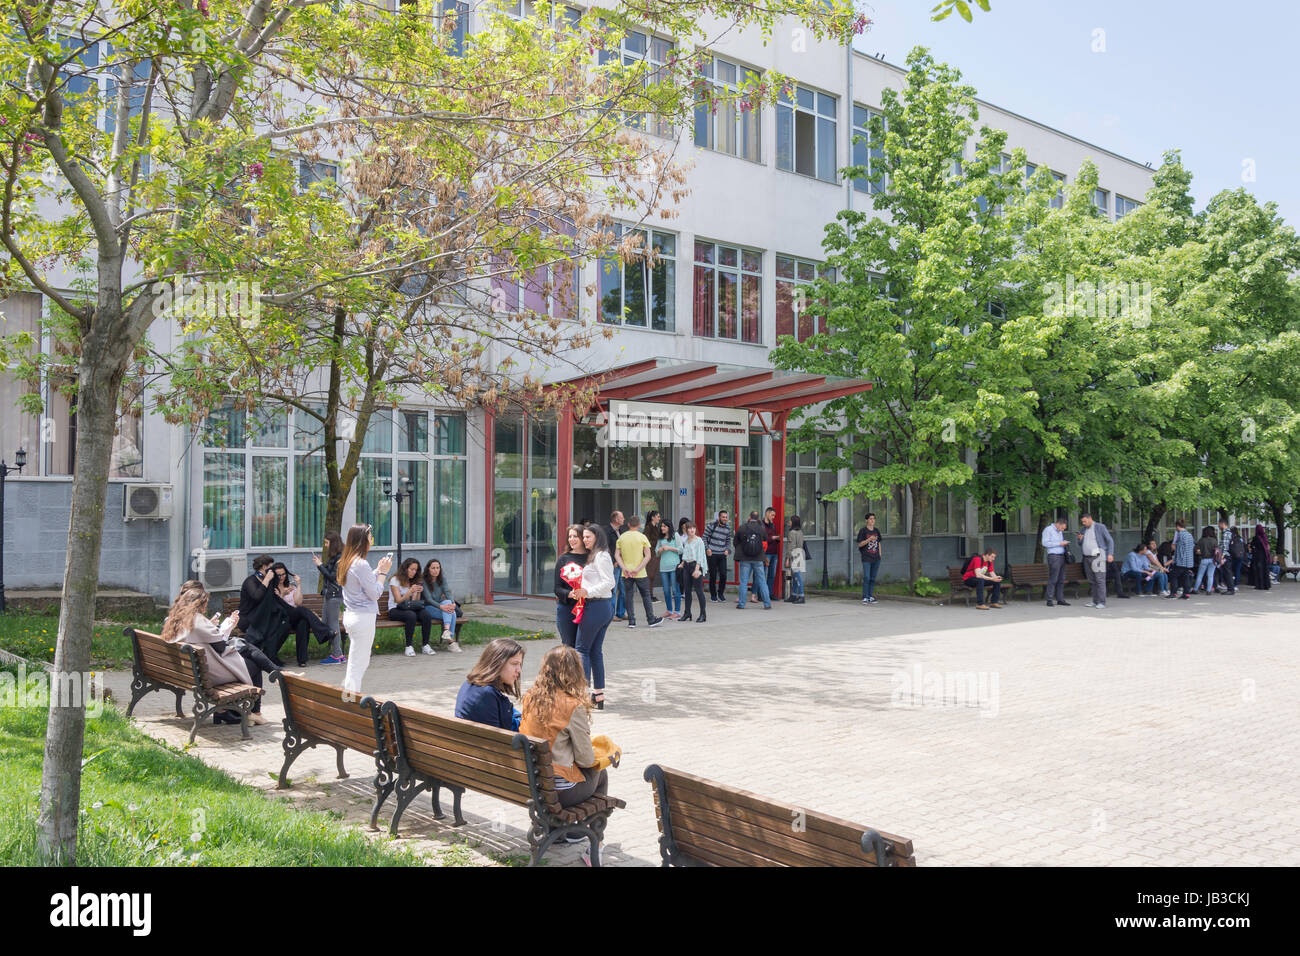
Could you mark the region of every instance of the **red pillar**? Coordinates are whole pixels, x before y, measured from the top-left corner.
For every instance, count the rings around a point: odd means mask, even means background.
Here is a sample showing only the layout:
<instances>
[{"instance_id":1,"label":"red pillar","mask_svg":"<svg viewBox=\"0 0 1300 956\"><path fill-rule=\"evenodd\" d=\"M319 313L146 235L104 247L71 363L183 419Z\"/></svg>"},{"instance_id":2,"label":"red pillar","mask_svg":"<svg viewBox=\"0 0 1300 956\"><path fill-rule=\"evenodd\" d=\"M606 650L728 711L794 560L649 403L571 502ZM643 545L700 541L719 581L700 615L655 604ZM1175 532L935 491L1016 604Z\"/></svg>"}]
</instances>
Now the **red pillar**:
<instances>
[{"instance_id":1,"label":"red pillar","mask_svg":"<svg viewBox=\"0 0 1300 956\"><path fill-rule=\"evenodd\" d=\"M495 464L494 435L495 416L491 411L484 411L484 491L485 513L484 574L484 603L493 604L493 582L492 559L494 547L494 468Z\"/></svg>"},{"instance_id":2,"label":"red pillar","mask_svg":"<svg viewBox=\"0 0 1300 956\"><path fill-rule=\"evenodd\" d=\"M784 554L784 498L786 455L786 430L787 412L774 413L772 426L773 430L772 453L772 506L775 510L775 524L782 537L782 543L777 555L778 562L782 561ZM778 564L775 580L773 599L783 598L783 568Z\"/></svg>"},{"instance_id":3,"label":"red pillar","mask_svg":"<svg viewBox=\"0 0 1300 956\"><path fill-rule=\"evenodd\" d=\"M742 520L739 501L742 489L741 447L735 447L734 452L734 465L735 469L733 503L731 528L733 536L742 527ZM738 552L733 550L733 567L731 571L731 577L733 581L739 582L738 559Z\"/></svg>"},{"instance_id":4,"label":"red pillar","mask_svg":"<svg viewBox=\"0 0 1300 956\"><path fill-rule=\"evenodd\" d=\"M563 406L557 428L557 496L558 554L563 554L567 549L567 528L572 522L572 502L574 427L573 409L571 403L566 402Z\"/></svg>"},{"instance_id":5,"label":"red pillar","mask_svg":"<svg viewBox=\"0 0 1300 956\"><path fill-rule=\"evenodd\" d=\"M709 503L706 499L707 484L706 457L710 446L701 446L701 453L694 461L694 481L695 521L698 535L702 536L708 520L707 513Z\"/></svg>"}]
</instances>

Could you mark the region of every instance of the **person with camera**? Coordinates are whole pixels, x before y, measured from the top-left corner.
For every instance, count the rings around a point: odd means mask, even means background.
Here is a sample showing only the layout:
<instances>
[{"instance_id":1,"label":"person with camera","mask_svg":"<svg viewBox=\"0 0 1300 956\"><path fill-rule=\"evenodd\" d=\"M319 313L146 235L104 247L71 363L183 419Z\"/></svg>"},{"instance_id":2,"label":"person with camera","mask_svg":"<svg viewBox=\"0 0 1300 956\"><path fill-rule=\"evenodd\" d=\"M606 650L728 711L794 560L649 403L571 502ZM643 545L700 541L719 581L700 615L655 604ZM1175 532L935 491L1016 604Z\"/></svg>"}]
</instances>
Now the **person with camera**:
<instances>
[{"instance_id":1,"label":"person with camera","mask_svg":"<svg viewBox=\"0 0 1300 956\"><path fill-rule=\"evenodd\" d=\"M276 598L284 604L287 628L269 656L277 658L280 645L292 631L295 636L295 650L298 667L306 666L311 633L322 643L330 643L332 636L329 627L308 608L302 606L300 579L293 575L282 562L276 562L272 568L274 574L273 587Z\"/></svg>"},{"instance_id":2,"label":"person with camera","mask_svg":"<svg viewBox=\"0 0 1300 956\"><path fill-rule=\"evenodd\" d=\"M375 568L371 568L366 558L373 543L371 525L355 524L349 530L339 565L338 576L343 586L344 613L342 622L350 637L343 688L353 694L359 694L373 647L378 609L378 598L382 595L384 579L392 565L392 553L383 557Z\"/></svg>"}]
</instances>

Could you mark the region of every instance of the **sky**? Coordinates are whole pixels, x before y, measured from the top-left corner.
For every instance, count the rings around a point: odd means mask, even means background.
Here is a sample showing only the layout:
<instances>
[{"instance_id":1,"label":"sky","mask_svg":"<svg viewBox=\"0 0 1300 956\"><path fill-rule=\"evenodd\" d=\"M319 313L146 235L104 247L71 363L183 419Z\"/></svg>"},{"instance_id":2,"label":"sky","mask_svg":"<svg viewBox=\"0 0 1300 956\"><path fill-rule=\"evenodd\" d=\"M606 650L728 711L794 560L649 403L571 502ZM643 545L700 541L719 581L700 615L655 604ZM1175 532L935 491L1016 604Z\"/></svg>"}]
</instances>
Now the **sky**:
<instances>
[{"instance_id":1,"label":"sky","mask_svg":"<svg viewBox=\"0 0 1300 956\"><path fill-rule=\"evenodd\" d=\"M935 0L866 0L865 10L874 23L856 42L857 49L902 67L913 46L927 46L935 58L959 69L979 98L1129 158L1158 167L1165 150L1181 149L1183 162L1193 175L1192 188L1198 212L1219 190L1246 187L1262 202L1276 201L1280 216L1300 230L1300 81L1300 4L1281 0L1217 0L993 0L987 14L972 4L973 22L968 24L955 13L937 24L929 19Z\"/></svg>"}]
</instances>

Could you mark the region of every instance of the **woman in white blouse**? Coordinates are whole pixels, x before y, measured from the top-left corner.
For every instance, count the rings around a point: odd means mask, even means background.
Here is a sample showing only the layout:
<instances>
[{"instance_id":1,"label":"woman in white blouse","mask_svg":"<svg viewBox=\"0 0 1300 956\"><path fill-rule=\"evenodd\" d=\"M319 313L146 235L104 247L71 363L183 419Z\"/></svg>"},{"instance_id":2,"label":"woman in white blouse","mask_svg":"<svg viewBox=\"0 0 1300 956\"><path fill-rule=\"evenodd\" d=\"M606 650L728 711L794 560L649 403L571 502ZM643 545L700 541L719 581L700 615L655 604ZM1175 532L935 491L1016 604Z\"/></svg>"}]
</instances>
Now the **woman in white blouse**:
<instances>
[{"instance_id":1,"label":"woman in white blouse","mask_svg":"<svg viewBox=\"0 0 1300 956\"><path fill-rule=\"evenodd\" d=\"M385 556L373 570L366 559L373 540L370 525L354 524L348 531L336 578L342 583L344 604L343 625L349 635L350 642L343 687L354 695L360 692L362 679L368 666L374 641L379 597L383 594L384 579L392 564L391 555Z\"/></svg>"},{"instance_id":2,"label":"woman in white blouse","mask_svg":"<svg viewBox=\"0 0 1300 956\"><path fill-rule=\"evenodd\" d=\"M587 562L583 569L580 585L569 594L574 599L585 598L585 608L578 626L576 649L581 657L586 678L592 689L592 702L599 709L603 709L605 678L603 643L607 629L614 616L614 602L612 598L615 582L612 563L603 529L594 523L583 530L583 542L587 549Z\"/></svg>"},{"instance_id":3,"label":"woman in white blouse","mask_svg":"<svg viewBox=\"0 0 1300 956\"><path fill-rule=\"evenodd\" d=\"M183 584L168 613L161 635L164 640L205 647L208 672L215 687L230 683L252 684L260 689L263 685L262 674L279 670L261 650L239 638L231 638L230 634L238 622L238 611L233 612L218 628L216 622L221 615L217 614L210 619L203 615L211 599L198 580L190 580ZM239 723L238 716L229 710L214 714L214 723ZM250 720L253 724L265 724L266 720L260 716L261 702L260 696L254 704Z\"/></svg>"}]
</instances>

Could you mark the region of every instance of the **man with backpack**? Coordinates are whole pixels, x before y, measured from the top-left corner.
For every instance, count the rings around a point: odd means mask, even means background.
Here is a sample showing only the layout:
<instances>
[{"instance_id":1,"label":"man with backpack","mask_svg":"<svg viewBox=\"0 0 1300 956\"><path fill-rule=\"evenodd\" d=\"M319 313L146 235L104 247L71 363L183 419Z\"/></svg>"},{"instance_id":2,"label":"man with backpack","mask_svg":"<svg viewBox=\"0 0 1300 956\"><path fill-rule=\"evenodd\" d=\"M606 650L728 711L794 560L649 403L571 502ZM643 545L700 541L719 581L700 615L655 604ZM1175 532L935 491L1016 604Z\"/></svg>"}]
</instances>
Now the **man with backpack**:
<instances>
[{"instance_id":1,"label":"man with backpack","mask_svg":"<svg viewBox=\"0 0 1300 956\"><path fill-rule=\"evenodd\" d=\"M1220 531L1220 552L1222 559L1218 569L1228 595L1236 594L1238 583L1235 572L1240 563L1245 558L1245 544L1239 535L1233 533L1226 520L1221 518L1218 523Z\"/></svg>"},{"instance_id":2,"label":"man with backpack","mask_svg":"<svg viewBox=\"0 0 1300 956\"><path fill-rule=\"evenodd\" d=\"M1001 587L1002 577L995 572L997 552L993 549L987 549L981 554L973 554L964 564L962 574L963 586L976 591L977 599L976 609L1001 608ZM992 603L985 603L985 586L991 587Z\"/></svg>"},{"instance_id":3,"label":"man with backpack","mask_svg":"<svg viewBox=\"0 0 1300 956\"><path fill-rule=\"evenodd\" d=\"M771 601L763 566L763 562L767 544L767 532L757 511L751 511L747 523L737 531L735 538L736 551L739 570L739 602L737 608L744 609L751 579L756 579L758 594L766 609L771 609Z\"/></svg>"}]
</instances>

